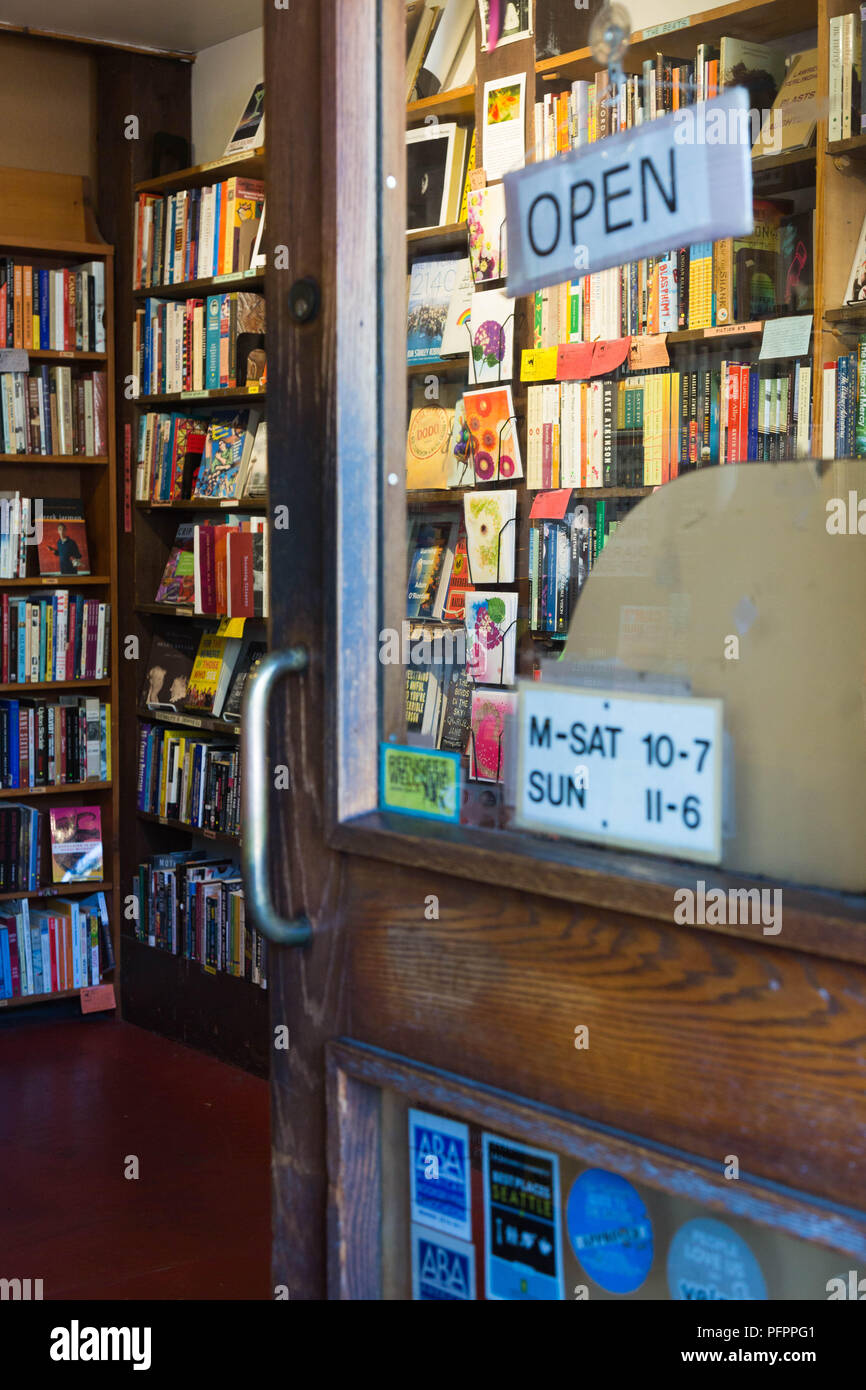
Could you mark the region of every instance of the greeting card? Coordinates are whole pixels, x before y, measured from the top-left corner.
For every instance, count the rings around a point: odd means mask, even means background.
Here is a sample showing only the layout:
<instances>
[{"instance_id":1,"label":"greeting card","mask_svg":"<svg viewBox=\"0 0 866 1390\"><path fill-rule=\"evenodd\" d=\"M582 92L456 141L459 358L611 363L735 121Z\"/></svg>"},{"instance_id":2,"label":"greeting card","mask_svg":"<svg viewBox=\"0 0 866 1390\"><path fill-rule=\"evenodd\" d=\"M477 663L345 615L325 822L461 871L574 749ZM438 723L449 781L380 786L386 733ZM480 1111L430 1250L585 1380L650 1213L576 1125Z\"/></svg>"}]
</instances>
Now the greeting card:
<instances>
[{"instance_id":1,"label":"greeting card","mask_svg":"<svg viewBox=\"0 0 866 1390\"><path fill-rule=\"evenodd\" d=\"M506 220L504 184L500 183L469 191L467 201L468 237L473 278L476 284L504 278L507 272Z\"/></svg>"},{"instance_id":2,"label":"greeting card","mask_svg":"<svg viewBox=\"0 0 866 1390\"><path fill-rule=\"evenodd\" d=\"M464 511L470 578L471 584L498 583L512 583L515 576L516 490L504 490L495 492L475 491L464 496Z\"/></svg>"},{"instance_id":3,"label":"greeting card","mask_svg":"<svg viewBox=\"0 0 866 1390\"><path fill-rule=\"evenodd\" d=\"M515 591L497 592L475 590L467 594L465 609L465 624L467 636L467 672L476 683L501 686L513 683L515 676L515 653L518 595Z\"/></svg>"},{"instance_id":4,"label":"greeting card","mask_svg":"<svg viewBox=\"0 0 866 1390\"><path fill-rule=\"evenodd\" d=\"M482 482L518 479L524 477L512 397L511 386L505 386L464 392L463 404L476 480Z\"/></svg>"},{"instance_id":5,"label":"greeting card","mask_svg":"<svg viewBox=\"0 0 866 1390\"><path fill-rule=\"evenodd\" d=\"M472 344L470 366L470 381L476 385L510 380L513 376L515 300L509 298L503 289L476 291L472 297L470 327Z\"/></svg>"},{"instance_id":6,"label":"greeting card","mask_svg":"<svg viewBox=\"0 0 866 1390\"><path fill-rule=\"evenodd\" d=\"M504 779L506 721L517 713L517 694L495 690L480 690L476 688L472 694L471 717L471 730L469 743L470 759L470 775L473 779L501 783Z\"/></svg>"}]
</instances>

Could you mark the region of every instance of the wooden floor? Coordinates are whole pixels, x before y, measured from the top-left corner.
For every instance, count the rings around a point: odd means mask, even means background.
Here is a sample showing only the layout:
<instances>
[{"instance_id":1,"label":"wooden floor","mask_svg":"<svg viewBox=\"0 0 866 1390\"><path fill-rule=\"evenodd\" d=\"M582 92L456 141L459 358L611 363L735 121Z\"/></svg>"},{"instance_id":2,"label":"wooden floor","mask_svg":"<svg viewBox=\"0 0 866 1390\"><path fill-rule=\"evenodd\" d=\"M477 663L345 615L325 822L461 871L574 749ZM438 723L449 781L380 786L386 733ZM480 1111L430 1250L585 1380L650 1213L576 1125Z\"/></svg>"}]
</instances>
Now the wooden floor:
<instances>
[{"instance_id":1,"label":"wooden floor","mask_svg":"<svg viewBox=\"0 0 866 1390\"><path fill-rule=\"evenodd\" d=\"M269 1283L269 1131L267 1082L133 1026L98 1017L11 1025L8 1014L0 1031L0 1277L43 1278L44 1299L272 1299ZM125 1178L129 1155L138 1158L139 1178Z\"/></svg>"}]
</instances>

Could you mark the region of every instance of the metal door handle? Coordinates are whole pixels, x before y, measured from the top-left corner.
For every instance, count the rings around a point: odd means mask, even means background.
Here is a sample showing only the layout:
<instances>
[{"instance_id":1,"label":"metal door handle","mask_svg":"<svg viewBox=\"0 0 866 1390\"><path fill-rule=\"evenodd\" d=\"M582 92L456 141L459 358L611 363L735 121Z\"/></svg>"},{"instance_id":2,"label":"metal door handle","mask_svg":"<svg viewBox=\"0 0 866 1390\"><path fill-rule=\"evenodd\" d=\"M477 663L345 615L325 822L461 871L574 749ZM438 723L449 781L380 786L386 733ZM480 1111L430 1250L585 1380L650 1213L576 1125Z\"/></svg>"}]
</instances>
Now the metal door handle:
<instances>
[{"instance_id":1,"label":"metal door handle","mask_svg":"<svg viewBox=\"0 0 866 1390\"><path fill-rule=\"evenodd\" d=\"M242 842L241 851L248 905L256 926L273 942L280 945L304 945L311 940L312 928L307 917L302 915L292 920L283 919L276 911L271 898L268 865L268 833L267 716L270 697L275 684L285 675L299 673L307 669L309 662L308 650L301 645L268 654L258 667L254 677L246 682L242 719L242 761L241 778Z\"/></svg>"}]
</instances>

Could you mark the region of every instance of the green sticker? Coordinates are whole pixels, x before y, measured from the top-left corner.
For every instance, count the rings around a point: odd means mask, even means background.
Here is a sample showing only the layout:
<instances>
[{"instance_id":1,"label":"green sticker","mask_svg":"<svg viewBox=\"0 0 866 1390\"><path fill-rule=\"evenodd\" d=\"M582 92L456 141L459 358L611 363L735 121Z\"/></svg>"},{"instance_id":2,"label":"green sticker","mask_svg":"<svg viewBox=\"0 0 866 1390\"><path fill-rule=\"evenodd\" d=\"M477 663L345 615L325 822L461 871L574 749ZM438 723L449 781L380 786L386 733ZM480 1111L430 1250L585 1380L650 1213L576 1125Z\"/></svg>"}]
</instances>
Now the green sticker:
<instances>
[{"instance_id":1,"label":"green sticker","mask_svg":"<svg viewBox=\"0 0 866 1390\"><path fill-rule=\"evenodd\" d=\"M453 822L459 821L460 755L443 751L412 748L383 743L380 752L380 808L404 814Z\"/></svg>"}]
</instances>

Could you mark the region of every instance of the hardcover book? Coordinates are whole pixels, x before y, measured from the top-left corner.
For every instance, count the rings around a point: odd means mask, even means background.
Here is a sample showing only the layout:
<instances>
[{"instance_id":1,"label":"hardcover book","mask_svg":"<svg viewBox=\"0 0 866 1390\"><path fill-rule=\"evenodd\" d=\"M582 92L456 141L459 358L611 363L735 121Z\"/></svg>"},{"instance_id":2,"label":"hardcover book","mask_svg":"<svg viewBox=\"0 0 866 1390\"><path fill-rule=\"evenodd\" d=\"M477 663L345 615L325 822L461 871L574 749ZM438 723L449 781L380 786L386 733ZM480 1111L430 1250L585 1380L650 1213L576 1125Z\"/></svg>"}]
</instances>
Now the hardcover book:
<instances>
[{"instance_id":1,"label":"hardcover book","mask_svg":"<svg viewBox=\"0 0 866 1390\"><path fill-rule=\"evenodd\" d=\"M195 481L193 497L197 499L225 499L238 497L239 479L245 454L251 452L259 413L244 411L229 419L222 418L210 421L199 468Z\"/></svg>"},{"instance_id":2,"label":"hardcover book","mask_svg":"<svg viewBox=\"0 0 866 1390\"><path fill-rule=\"evenodd\" d=\"M96 806L52 807L49 812L52 877L54 883L99 880L103 878L103 853L100 808Z\"/></svg>"},{"instance_id":3,"label":"hardcover book","mask_svg":"<svg viewBox=\"0 0 866 1390\"><path fill-rule=\"evenodd\" d=\"M439 122L407 131L407 230L421 230L455 223L460 210L467 145L467 130L453 122Z\"/></svg>"},{"instance_id":4,"label":"hardcover book","mask_svg":"<svg viewBox=\"0 0 866 1390\"><path fill-rule=\"evenodd\" d=\"M465 753L470 732L472 699L475 686L463 669L452 669L445 687L443 712L438 744L440 749L461 754Z\"/></svg>"}]
</instances>

